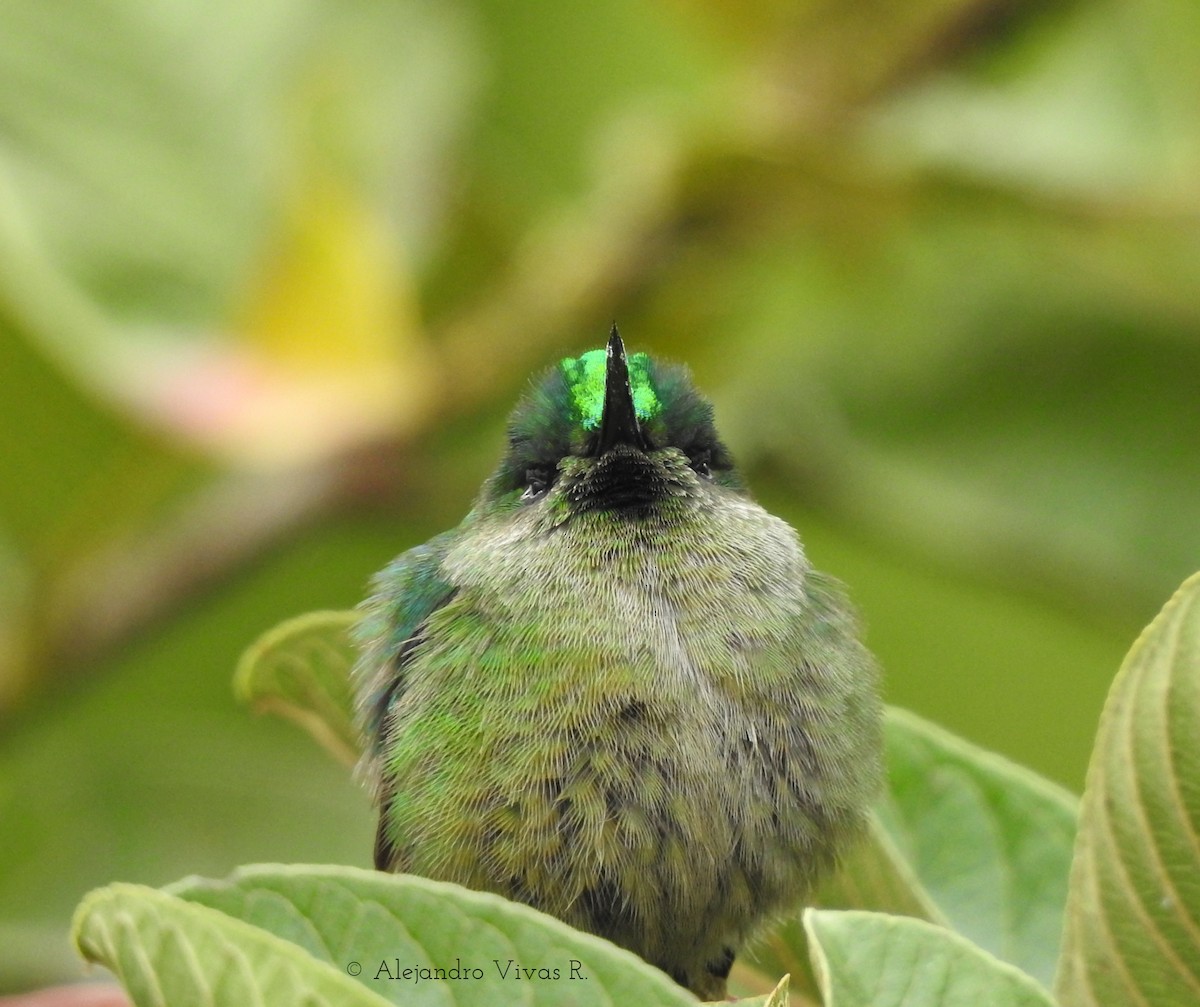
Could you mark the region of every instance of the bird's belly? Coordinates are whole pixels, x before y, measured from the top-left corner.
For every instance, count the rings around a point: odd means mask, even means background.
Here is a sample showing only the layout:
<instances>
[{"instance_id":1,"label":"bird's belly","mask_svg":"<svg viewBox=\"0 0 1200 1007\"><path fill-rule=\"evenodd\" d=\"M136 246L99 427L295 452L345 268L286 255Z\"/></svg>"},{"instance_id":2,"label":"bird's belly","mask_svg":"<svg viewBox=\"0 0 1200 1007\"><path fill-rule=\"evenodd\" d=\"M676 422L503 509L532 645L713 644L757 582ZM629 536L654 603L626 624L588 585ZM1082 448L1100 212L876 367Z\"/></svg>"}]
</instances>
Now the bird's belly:
<instances>
[{"instance_id":1,"label":"bird's belly","mask_svg":"<svg viewBox=\"0 0 1200 1007\"><path fill-rule=\"evenodd\" d=\"M494 649L511 628L496 632L473 667L458 667L456 687L444 679L436 690L410 693L411 715L398 710L394 813L407 824L400 853L402 869L499 892L655 957L662 941L708 941L711 934L742 933L763 911L800 894L823 859L812 846L817 830L802 778L806 748L802 723L755 710L763 695L747 684L746 648L709 653L706 637L688 642L677 624L661 624L634 643L623 634L557 632L555 647L540 647L537 661L522 662L516 637L502 657ZM786 673L775 677L772 687L787 688Z\"/></svg>"},{"instance_id":2,"label":"bird's belly","mask_svg":"<svg viewBox=\"0 0 1200 1007\"><path fill-rule=\"evenodd\" d=\"M409 686L395 711L386 774L396 784L391 809L397 868L498 892L615 940L652 960L668 960L691 941L719 958L724 941L738 942L764 915L800 897L829 857L828 820L840 812L826 801L825 776L845 747L827 732L815 745L810 732L831 729L824 670L810 661L805 562L790 530L773 519L677 552L645 543L600 549L586 535L557 549L483 537L461 545L448 562L459 593L431 618L423 645L409 663Z\"/></svg>"}]
</instances>

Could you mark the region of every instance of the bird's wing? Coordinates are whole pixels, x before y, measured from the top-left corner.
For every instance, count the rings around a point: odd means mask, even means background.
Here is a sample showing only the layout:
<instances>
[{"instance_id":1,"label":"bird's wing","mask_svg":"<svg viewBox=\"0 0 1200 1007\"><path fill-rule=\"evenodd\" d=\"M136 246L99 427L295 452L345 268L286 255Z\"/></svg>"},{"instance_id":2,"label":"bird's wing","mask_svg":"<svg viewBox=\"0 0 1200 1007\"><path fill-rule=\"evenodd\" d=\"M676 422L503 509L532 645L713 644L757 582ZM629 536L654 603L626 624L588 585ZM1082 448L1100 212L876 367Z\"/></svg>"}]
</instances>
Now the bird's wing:
<instances>
[{"instance_id":1,"label":"bird's wing","mask_svg":"<svg viewBox=\"0 0 1200 1007\"><path fill-rule=\"evenodd\" d=\"M353 634L361 652L352 677L358 719L367 740L361 770L371 783L381 812L375 847L375 865L380 869L394 869L395 852L386 831L386 808L392 797L380 763L388 744L388 711L405 690L407 663L430 615L452 598L456 590L442 577L441 562L450 544L452 533L446 532L401 555L373 578L371 593L362 606L362 617Z\"/></svg>"},{"instance_id":2,"label":"bird's wing","mask_svg":"<svg viewBox=\"0 0 1200 1007\"><path fill-rule=\"evenodd\" d=\"M352 676L358 719L367 740L366 760L377 758L386 741L386 720L389 707L403 693L406 683L405 666L429 616L453 597L455 590L442 576L441 565L453 533L447 532L402 554L373 578L370 595L361 607L362 617L354 629L354 637L361 653Z\"/></svg>"}]
</instances>

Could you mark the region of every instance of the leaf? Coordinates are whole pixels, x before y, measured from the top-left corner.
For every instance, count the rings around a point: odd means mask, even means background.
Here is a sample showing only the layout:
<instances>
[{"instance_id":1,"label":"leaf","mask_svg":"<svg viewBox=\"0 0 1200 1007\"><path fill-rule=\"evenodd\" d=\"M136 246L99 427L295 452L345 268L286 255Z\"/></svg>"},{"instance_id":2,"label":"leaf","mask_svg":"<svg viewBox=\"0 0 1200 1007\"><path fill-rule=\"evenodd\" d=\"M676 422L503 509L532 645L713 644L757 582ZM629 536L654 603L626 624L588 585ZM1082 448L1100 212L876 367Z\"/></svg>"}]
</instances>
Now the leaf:
<instances>
[{"instance_id":1,"label":"leaf","mask_svg":"<svg viewBox=\"0 0 1200 1007\"><path fill-rule=\"evenodd\" d=\"M789 1003L789 996L790 976L785 974L780 980L775 989L766 999L764 1003L764 1007L788 1007Z\"/></svg>"},{"instance_id":2,"label":"leaf","mask_svg":"<svg viewBox=\"0 0 1200 1007\"><path fill-rule=\"evenodd\" d=\"M224 912L293 942L323 963L357 974L358 981L392 1004L433 1003L466 1007L516 1001L534 1005L560 1004L569 996L575 1004L687 1005L697 1003L694 997L633 954L595 936L585 934L531 908L492 895L426 879L337 866L256 865L241 868L225 882L190 878L171 886L172 895ZM400 978L405 969L471 970L468 979ZM548 974L520 977L516 967L551 970Z\"/></svg>"},{"instance_id":3,"label":"leaf","mask_svg":"<svg viewBox=\"0 0 1200 1007\"><path fill-rule=\"evenodd\" d=\"M110 0L62 19L30 0L9 0L0 45L0 119L10 140L0 152L0 307L10 307L24 331L79 380L170 433L237 462L269 467L317 459L387 430L410 432L427 421L437 379L418 321L415 260L426 253L445 210L443 174L469 110L474 49L464 16L441 5L238 4L229 0L152 9L131 0ZM172 55L183 37L197 40L186 65Z\"/></svg>"},{"instance_id":4,"label":"leaf","mask_svg":"<svg viewBox=\"0 0 1200 1007\"><path fill-rule=\"evenodd\" d=\"M1086 785L1069 891L1063 953L1055 990L1064 1007L1147 1005L1170 1007L1200 1003L1200 574L1188 579L1134 644L1113 684L1102 715Z\"/></svg>"},{"instance_id":5,"label":"leaf","mask_svg":"<svg viewBox=\"0 0 1200 1007\"><path fill-rule=\"evenodd\" d=\"M341 761L352 766L363 747L360 734L355 724L349 676L356 654L347 633L359 616L352 611L314 611L285 621L262 635L242 656L235 674L234 689L238 698L258 711L271 711L298 723Z\"/></svg>"},{"instance_id":6,"label":"leaf","mask_svg":"<svg viewBox=\"0 0 1200 1007\"><path fill-rule=\"evenodd\" d=\"M824 909L870 910L923 919L958 931L982 947L1048 983L1054 973L1075 828L1075 797L998 755L984 751L901 709L889 706L886 721L888 788L864 841L847 852L837 871L819 887L813 902ZM790 972L799 993L812 989L804 927L797 918L775 929L739 963L763 978Z\"/></svg>"},{"instance_id":7,"label":"leaf","mask_svg":"<svg viewBox=\"0 0 1200 1007\"><path fill-rule=\"evenodd\" d=\"M772 992L764 995L741 998L736 998L734 1002L740 1007L788 1007L791 1002L789 994L790 976L785 974L779 981ZM729 1001L720 1001L726 1003Z\"/></svg>"},{"instance_id":8,"label":"leaf","mask_svg":"<svg viewBox=\"0 0 1200 1007\"><path fill-rule=\"evenodd\" d=\"M812 900L814 905L832 909L864 909L893 914L913 916L944 925L946 921L877 818L873 815L866 836L846 853L834 873L821 883ZM810 972L810 954L801 917L797 915L769 932L764 939L751 945L735 964L739 978L747 972L759 983L770 982L777 976L790 973L796 994L817 996L817 988Z\"/></svg>"},{"instance_id":9,"label":"leaf","mask_svg":"<svg viewBox=\"0 0 1200 1007\"><path fill-rule=\"evenodd\" d=\"M1059 787L993 753L984 751L906 711L892 708L886 723L889 792L880 814L887 831L950 926L985 949L1048 983L1053 975L1061 931L1077 808L1077 800Z\"/></svg>"},{"instance_id":10,"label":"leaf","mask_svg":"<svg viewBox=\"0 0 1200 1007\"><path fill-rule=\"evenodd\" d=\"M138 885L116 884L91 892L78 907L72 927L73 940L85 959L105 965L118 975L137 1005L209 1004L215 1007L243 1007L247 1004L318 1007L380 1007L387 1001L328 964L320 962L293 944L263 930L198 904L186 902L162 891Z\"/></svg>"},{"instance_id":11,"label":"leaf","mask_svg":"<svg viewBox=\"0 0 1200 1007\"><path fill-rule=\"evenodd\" d=\"M921 920L859 911L809 910L804 915L804 925L809 937L813 967L819 979L825 1007L958 1007L1052 1007L1052 1000L1034 979L976 947L961 936Z\"/></svg>"},{"instance_id":12,"label":"leaf","mask_svg":"<svg viewBox=\"0 0 1200 1007\"><path fill-rule=\"evenodd\" d=\"M943 916L911 866L904 858L877 816L873 816L865 839L849 851L834 874L821 884L814 900L815 905L825 908L858 908L914 917L945 924Z\"/></svg>"},{"instance_id":13,"label":"leaf","mask_svg":"<svg viewBox=\"0 0 1200 1007\"><path fill-rule=\"evenodd\" d=\"M826 909L860 909L914 917L955 929L990 952L1048 983L1055 968L1075 825L1076 800L1065 791L1001 757L970 744L902 709L888 708L886 722L888 788L865 840L847 853L837 872L821 884L813 903ZM777 929L748 958L748 966L769 977L790 971L797 988L803 990L808 971L804 929L796 919Z\"/></svg>"}]
</instances>

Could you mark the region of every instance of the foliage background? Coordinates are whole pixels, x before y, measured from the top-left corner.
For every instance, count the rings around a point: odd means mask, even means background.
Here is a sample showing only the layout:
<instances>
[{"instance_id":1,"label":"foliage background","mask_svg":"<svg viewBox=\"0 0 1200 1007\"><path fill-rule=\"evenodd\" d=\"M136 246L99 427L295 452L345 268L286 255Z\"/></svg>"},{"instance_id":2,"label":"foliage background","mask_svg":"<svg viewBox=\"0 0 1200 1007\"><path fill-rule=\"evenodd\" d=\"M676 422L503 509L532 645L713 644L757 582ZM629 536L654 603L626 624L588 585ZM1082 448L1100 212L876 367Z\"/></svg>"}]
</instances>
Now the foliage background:
<instances>
[{"instance_id":1,"label":"foliage background","mask_svg":"<svg viewBox=\"0 0 1200 1007\"><path fill-rule=\"evenodd\" d=\"M308 608L351 606L387 558L458 521L500 449L505 414L533 370L598 343L615 317L631 346L689 362L761 502L798 526L815 561L848 581L887 673L887 697L1079 790L1100 703L1126 648L1176 585L1199 566L1200 373L1200 9L1189 1L757 3L609 0L583 5L415 0L123 1L0 0L0 890L0 990L76 974L65 933L69 912L85 889L117 879L155 884L253 861L368 862L372 821L365 797L299 731L236 707L228 685L238 654L266 626Z\"/></svg>"}]
</instances>

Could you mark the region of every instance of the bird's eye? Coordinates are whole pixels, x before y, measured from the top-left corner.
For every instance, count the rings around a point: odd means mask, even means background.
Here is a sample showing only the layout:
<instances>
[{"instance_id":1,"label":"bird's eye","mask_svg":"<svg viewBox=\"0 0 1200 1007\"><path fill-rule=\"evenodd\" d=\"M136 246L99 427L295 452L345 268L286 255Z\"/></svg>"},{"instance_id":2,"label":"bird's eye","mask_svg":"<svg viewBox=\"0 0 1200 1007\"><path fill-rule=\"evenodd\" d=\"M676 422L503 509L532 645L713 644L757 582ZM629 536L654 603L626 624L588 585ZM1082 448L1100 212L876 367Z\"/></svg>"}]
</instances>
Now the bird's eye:
<instances>
[{"instance_id":1,"label":"bird's eye","mask_svg":"<svg viewBox=\"0 0 1200 1007\"><path fill-rule=\"evenodd\" d=\"M552 471L548 467L538 466L526 468L525 477L525 483L526 487L520 499L524 501L532 501L543 495L548 489L553 479Z\"/></svg>"},{"instance_id":2,"label":"bird's eye","mask_svg":"<svg viewBox=\"0 0 1200 1007\"><path fill-rule=\"evenodd\" d=\"M695 452L690 455L690 465L697 474L707 477L711 474L710 466L711 460L711 452L707 449L702 449Z\"/></svg>"}]
</instances>

